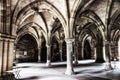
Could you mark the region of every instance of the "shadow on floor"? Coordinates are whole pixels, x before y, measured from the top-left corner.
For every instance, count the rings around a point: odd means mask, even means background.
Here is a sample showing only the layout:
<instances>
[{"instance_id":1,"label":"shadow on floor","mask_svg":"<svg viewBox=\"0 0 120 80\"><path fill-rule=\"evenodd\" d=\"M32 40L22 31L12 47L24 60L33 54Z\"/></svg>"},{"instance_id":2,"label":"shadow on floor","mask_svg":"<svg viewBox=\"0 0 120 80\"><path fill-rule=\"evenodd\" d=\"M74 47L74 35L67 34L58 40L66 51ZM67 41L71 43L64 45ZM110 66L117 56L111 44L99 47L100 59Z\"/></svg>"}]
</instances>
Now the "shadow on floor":
<instances>
[{"instance_id":1,"label":"shadow on floor","mask_svg":"<svg viewBox=\"0 0 120 80\"><path fill-rule=\"evenodd\" d=\"M82 77L84 79L81 79L81 77L76 77L78 80L112 80L110 79L98 77L86 76L87 77Z\"/></svg>"},{"instance_id":2,"label":"shadow on floor","mask_svg":"<svg viewBox=\"0 0 120 80\"><path fill-rule=\"evenodd\" d=\"M34 76L31 77L22 79L15 79L18 80L36 80L40 79L40 77Z\"/></svg>"},{"instance_id":3,"label":"shadow on floor","mask_svg":"<svg viewBox=\"0 0 120 80\"><path fill-rule=\"evenodd\" d=\"M15 78L14 74L8 74L10 75L0 76L0 80L34 80L39 79L41 78L37 76L33 76L28 78L21 79L17 78Z\"/></svg>"},{"instance_id":4,"label":"shadow on floor","mask_svg":"<svg viewBox=\"0 0 120 80\"><path fill-rule=\"evenodd\" d=\"M14 74L8 74L0 76L0 80L16 80Z\"/></svg>"},{"instance_id":5,"label":"shadow on floor","mask_svg":"<svg viewBox=\"0 0 120 80\"><path fill-rule=\"evenodd\" d=\"M74 73L76 74L82 74L87 73L94 74L98 74L106 71L101 69L101 70L88 69L84 69L76 72Z\"/></svg>"}]
</instances>

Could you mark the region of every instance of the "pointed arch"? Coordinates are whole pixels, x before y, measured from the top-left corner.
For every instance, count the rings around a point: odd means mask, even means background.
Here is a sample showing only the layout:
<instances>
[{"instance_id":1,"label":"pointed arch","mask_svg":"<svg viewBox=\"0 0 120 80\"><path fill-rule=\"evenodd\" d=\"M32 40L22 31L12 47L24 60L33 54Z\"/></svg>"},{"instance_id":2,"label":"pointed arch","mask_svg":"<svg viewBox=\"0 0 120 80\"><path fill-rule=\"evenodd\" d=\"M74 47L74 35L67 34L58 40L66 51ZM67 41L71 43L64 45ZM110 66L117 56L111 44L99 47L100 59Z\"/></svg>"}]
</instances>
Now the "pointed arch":
<instances>
[{"instance_id":1,"label":"pointed arch","mask_svg":"<svg viewBox=\"0 0 120 80\"><path fill-rule=\"evenodd\" d=\"M15 42L17 43L21 38L22 37L27 34L31 35L35 40L37 44L37 49L39 45L39 42L37 38L33 33L29 31L25 31L25 32L18 35Z\"/></svg>"},{"instance_id":2,"label":"pointed arch","mask_svg":"<svg viewBox=\"0 0 120 80\"><path fill-rule=\"evenodd\" d=\"M41 38L43 35L45 37L45 41L47 41L47 35L44 30L41 26L34 22L29 22L23 25L18 28L17 33L20 31L22 31L24 34L24 31L28 28L33 28L35 31L37 35L37 39ZM40 33L41 33L41 34L40 35Z\"/></svg>"},{"instance_id":3,"label":"pointed arch","mask_svg":"<svg viewBox=\"0 0 120 80\"><path fill-rule=\"evenodd\" d=\"M116 40L116 36L119 36L120 34L120 30L119 23L116 22L120 22L119 19L120 21L120 9L119 9L117 10L116 11L112 16L110 20L110 22L108 28L108 39L112 41Z\"/></svg>"},{"instance_id":4,"label":"pointed arch","mask_svg":"<svg viewBox=\"0 0 120 80\"><path fill-rule=\"evenodd\" d=\"M78 27L78 29L80 29L83 28L85 25L89 23L94 23L96 25L97 29L100 33L101 34L104 41L106 39L106 37L104 32L105 32L105 27L102 21L101 20L97 15L97 14L90 10L87 10L81 13L81 14L79 15L79 18L77 18L74 23L75 23L76 26L75 28ZM82 22L82 23L81 23ZM78 26L79 26L79 27ZM75 30L75 29L74 30Z\"/></svg>"}]
</instances>

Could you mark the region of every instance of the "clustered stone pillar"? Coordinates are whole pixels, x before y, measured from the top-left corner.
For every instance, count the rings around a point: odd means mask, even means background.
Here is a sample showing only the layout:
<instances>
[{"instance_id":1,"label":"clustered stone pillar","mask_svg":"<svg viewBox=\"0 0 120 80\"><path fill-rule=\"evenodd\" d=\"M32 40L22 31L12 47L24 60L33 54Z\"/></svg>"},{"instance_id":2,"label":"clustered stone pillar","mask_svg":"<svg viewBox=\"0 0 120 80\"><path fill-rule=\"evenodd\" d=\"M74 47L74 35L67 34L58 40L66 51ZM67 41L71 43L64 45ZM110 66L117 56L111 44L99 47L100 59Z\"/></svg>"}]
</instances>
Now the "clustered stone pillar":
<instances>
[{"instance_id":1,"label":"clustered stone pillar","mask_svg":"<svg viewBox=\"0 0 120 80\"><path fill-rule=\"evenodd\" d=\"M120 61L120 40L119 38L118 45L118 58Z\"/></svg>"},{"instance_id":2,"label":"clustered stone pillar","mask_svg":"<svg viewBox=\"0 0 120 80\"><path fill-rule=\"evenodd\" d=\"M47 59L46 66L51 67L51 45L46 45L47 49Z\"/></svg>"},{"instance_id":3,"label":"clustered stone pillar","mask_svg":"<svg viewBox=\"0 0 120 80\"><path fill-rule=\"evenodd\" d=\"M78 63L78 46L77 42L75 42L74 47L74 64L77 65Z\"/></svg>"},{"instance_id":4,"label":"clustered stone pillar","mask_svg":"<svg viewBox=\"0 0 120 80\"><path fill-rule=\"evenodd\" d=\"M95 55L94 46L92 46L91 49L91 59L95 59Z\"/></svg>"},{"instance_id":5,"label":"clustered stone pillar","mask_svg":"<svg viewBox=\"0 0 120 80\"><path fill-rule=\"evenodd\" d=\"M106 62L105 69L107 70L111 70L112 68L111 63L111 59L110 55L111 53L110 44L107 40L105 43L105 50L106 58Z\"/></svg>"},{"instance_id":6,"label":"clustered stone pillar","mask_svg":"<svg viewBox=\"0 0 120 80\"><path fill-rule=\"evenodd\" d=\"M41 62L41 48L38 48L38 62Z\"/></svg>"},{"instance_id":7,"label":"clustered stone pillar","mask_svg":"<svg viewBox=\"0 0 120 80\"><path fill-rule=\"evenodd\" d=\"M111 48L110 47L111 51L111 56L112 60L118 60L118 54L117 49L118 49L114 42L110 44L112 45L110 46Z\"/></svg>"},{"instance_id":8,"label":"clustered stone pillar","mask_svg":"<svg viewBox=\"0 0 120 80\"><path fill-rule=\"evenodd\" d=\"M60 61L63 61L63 57L61 56L63 56L62 52L62 48L63 40L61 40L59 44L60 45L59 49L60 55Z\"/></svg>"},{"instance_id":9,"label":"clustered stone pillar","mask_svg":"<svg viewBox=\"0 0 120 80\"><path fill-rule=\"evenodd\" d=\"M84 58L84 50L83 46L80 47L81 53L80 52L81 56L81 60L85 59Z\"/></svg>"},{"instance_id":10,"label":"clustered stone pillar","mask_svg":"<svg viewBox=\"0 0 120 80\"><path fill-rule=\"evenodd\" d=\"M0 38L0 67L1 65L0 70L0 75L6 75L6 73L5 72L12 69L13 65L14 55L15 55L13 51L14 51L14 39Z\"/></svg>"},{"instance_id":11,"label":"clustered stone pillar","mask_svg":"<svg viewBox=\"0 0 120 80\"><path fill-rule=\"evenodd\" d=\"M66 39L66 43L67 51L67 68L65 74L70 75L74 74L73 65L73 43L74 39Z\"/></svg>"},{"instance_id":12,"label":"clustered stone pillar","mask_svg":"<svg viewBox=\"0 0 120 80\"><path fill-rule=\"evenodd\" d=\"M118 49L118 45L115 45L115 58L117 62L119 59L119 54Z\"/></svg>"}]
</instances>

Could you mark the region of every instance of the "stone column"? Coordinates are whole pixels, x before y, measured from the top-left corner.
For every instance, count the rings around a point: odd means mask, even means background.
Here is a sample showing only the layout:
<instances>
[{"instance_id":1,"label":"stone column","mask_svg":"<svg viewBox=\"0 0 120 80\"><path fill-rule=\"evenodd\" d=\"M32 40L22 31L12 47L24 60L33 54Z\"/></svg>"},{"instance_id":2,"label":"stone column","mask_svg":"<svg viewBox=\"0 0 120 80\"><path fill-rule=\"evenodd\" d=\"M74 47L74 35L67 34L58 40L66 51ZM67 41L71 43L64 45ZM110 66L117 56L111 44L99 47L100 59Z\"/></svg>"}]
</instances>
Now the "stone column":
<instances>
[{"instance_id":1,"label":"stone column","mask_svg":"<svg viewBox=\"0 0 120 80\"><path fill-rule=\"evenodd\" d=\"M13 39L1 38L0 39L0 75L6 75L5 72L6 71L11 70L13 66L14 54L13 50L14 52L14 40ZM6 35L6 37L7 37L7 36Z\"/></svg>"},{"instance_id":2,"label":"stone column","mask_svg":"<svg viewBox=\"0 0 120 80\"><path fill-rule=\"evenodd\" d=\"M10 15L11 17L11 1L9 0L0 0L0 22L1 20L0 25L0 33L9 34L11 34L11 29L10 24L11 20Z\"/></svg>"},{"instance_id":3,"label":"stone column","mask_svg":"<svg viewBox=\"0 0 120 80\"><path fill-rule=\"evenodd\" d=\"M13 55L13 62L14 60L13 65L15 65L17 63L16 58L16 44L14 43Z\"/></svg>"},{"instance_id":4,"label":"stone column","mask_svg":"<svg viewBox=\"0 0 120 80\"><path fill-rule=\"evenodd\" d=\"M112 68L111 63L111 59L110 55L111 53L110 44L107 40L105 43L105 50L106 60L105 69L107 70L111 70Z\"/></svg>"},{"instance_id":5,"label":"stone column","mask_svg":"<svg viewBox=\"0 0 120 80\"><path fill-rule=\"evenodd\" d=\"M118 58L120 61L120 40L119 38L118 45Z\"/></svg>"},{"instance_id":6,"label":"stone column","mask_svg":"<svg viewBox=\"0 0 120 80\"><path fill-rule=\"evenodd\" d=\"M47 67L51 67L51 45L46 45L47 49L47 60L46 65Z\"/></svg>"},{"instance_id":7,"label":"stone column","mask_svg":"<svg viewBox=\"0 0 120 80\"><path fill-rule=\"evenodd\" d=\"M91 45L91 59L95 59L95 51L93 50L95 50L93 45L92 47Z\"/></svg>"},{"instance_id":8,"label":"stone column","mask_svg":"<svg viewBox=\"0 0 120 80\"><path fill-rule=\"evenodd\" d=\"M62 48L63 40L61 40L59 44L60 45L59 49L60 55L60 60L63 61L63 57L61 56L63 56L62 52Z\"/></svg>"},{"instance_id":9,"label":"stone column","mask_svg":"<svg viewBox=\"0 0 120 80\"><path fill-rule=\"evenodd\" d=\"M119 59L118 47L118 45L116 45L115 48L115 60L118 61Z\"/></svg>"},{"instance_id":10,"label":"stone column","mask_svg":"<svg viewBox=\"0 0 120 80\"><path fill-rule=\"evenodd\" d=\"M96 47L93 47L93 59L96 59Z\"/></svg>"},{"instance_id":11,"label":"stone column","mask_svg":"<svg viewBox=\"0 0 120 80\"><path fill-rule=\"evenodd\" d=\"M41 60L41 48L38 48L38 61L40 64Z\"/></svg>"},{"instance_id":12,"label":"stone column","mask_svg":"<svg viewBox=\"0 0 120 80\"><path fill-rule=\"evenodd\" d=\"M75 42L74 47L74 64L77 65L78 63L78 46L77 42Z\"/></svg>"},{"instance_id":13,"label":"stone column","mask_svg":"<svg viewBox=\"0 0 120 80\"><path fill-rule=\"evenodd\" d=\"M72 59L73 55L73 43L74 39L66 39L66 43L67 53L67 68L65 74L70 75L74 74L73 65L73 57Z\"/></svg>"},{"instance_id":14,"label":"stone column","mask_svg":"<svg viewBox=\"0 0 120 80\"><path fill-rule=\"evenodd\" d=\"M115 50L115 43L112 42L110 46L111 54L110 52L111 58L111 60L114 60L115 58L115 53L116 55Z\"/></svg>"},{"instance_id":15,"label":"stone column","mask_svg":"<svg viewBox=\"0 0 120 80\"><path fill-rule=\"evenodd\" d=\"M96 47L94 47L93 51L94 49L94 59L96 59L96 53L97 55L96 51Z\"/></svg>"},{"instance_id":16,"label":"stone column","mask_svg":"<svg viewBox=\"0 0 120 80\"><path fill-rule=\"evenodd\" d=\"M81 56L82 61L84 58L84 49L82 45L81 48L81 54L80 52Z\"/></svg>"}]
</instances>

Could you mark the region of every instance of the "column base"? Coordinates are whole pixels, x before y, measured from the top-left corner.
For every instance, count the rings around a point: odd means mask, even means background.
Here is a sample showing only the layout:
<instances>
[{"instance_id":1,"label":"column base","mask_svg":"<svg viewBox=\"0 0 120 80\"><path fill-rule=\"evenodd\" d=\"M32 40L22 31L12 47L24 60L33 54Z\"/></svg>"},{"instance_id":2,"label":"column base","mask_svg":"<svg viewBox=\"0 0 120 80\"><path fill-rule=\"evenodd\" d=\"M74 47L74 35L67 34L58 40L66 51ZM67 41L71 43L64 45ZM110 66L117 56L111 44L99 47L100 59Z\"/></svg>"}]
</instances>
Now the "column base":
<instances>
[{"instance_id":1,"label":"column base","mask_svg":"<svg viewBox=\"0 0 120 80\"><path fill-rule=\"evenodd\" d=\"M78 65L78 61L76 59L73 63L76 65Z\"/></svg>"},{"instance_id":2,"label":"column base","mask_svg":"<svg viewBox=\"0 0 120 80\"><path fill-rule=\"evenodd\" d=\"M111 63L105 63L105 70L112 70L113 69Z\"/></svg>"},{"instance_id":3,"label":"column base","mask_svg":"<svg viewBox=\"0 0 120 80\"><path fill-rule=\"evenodd\" d=\"M68 67L65 73L67 75L73 75L74 73L73 69L69 68Z\"/></svg>"},{"instance_id":4,"label":"column base","mask_svg":"<svg viewBox=\"0 0 120 80\"><path fill-rule=\"evenodd\" d=\"M46 66L49 67L51 67L51 61L47 60Z\"/></svg>"},{"instance_id":5,"label":"column base","mask_svg":"<svg viewBox=\"0 0 120 80\"><path fill-rule=\"evenodd\" d=\"M104 63L105 61L106 60L99 58L101 59L97 59L96 58L95 63Z\"/></svg>"},{"instance_id":6,"label":"column base","mask_svg":"<svg viewBox=\"0 0 120 80\"><path fill-rule=\"evenodd\" d=\"M39 61L38 59L38 63L41 63L40 59Z\"/></svg>"}]
</instances>

